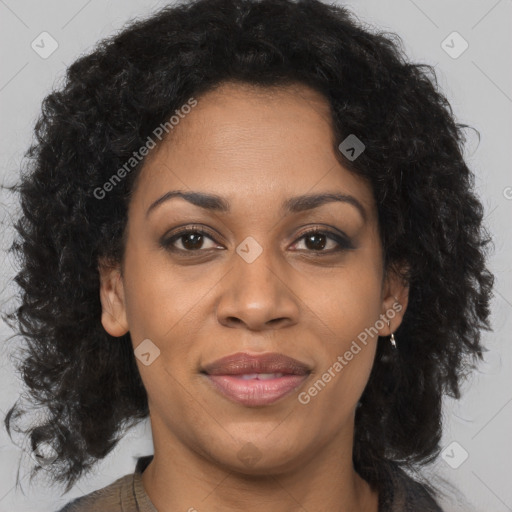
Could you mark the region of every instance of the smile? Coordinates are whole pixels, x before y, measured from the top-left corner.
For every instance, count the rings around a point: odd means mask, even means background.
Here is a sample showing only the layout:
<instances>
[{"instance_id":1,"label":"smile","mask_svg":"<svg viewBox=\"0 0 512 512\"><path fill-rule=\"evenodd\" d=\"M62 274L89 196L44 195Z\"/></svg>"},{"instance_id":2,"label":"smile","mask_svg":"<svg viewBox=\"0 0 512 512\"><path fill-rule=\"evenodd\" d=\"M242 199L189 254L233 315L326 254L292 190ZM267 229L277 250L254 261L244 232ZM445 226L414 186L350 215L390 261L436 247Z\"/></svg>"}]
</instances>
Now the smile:
<instances>
[{"instance_id":1,"label":"smile","mask_svg":"<svg viewBox=\"0 0 512 512\"><path fill-rule=\"evenodd\" d=\"M309 374L299 375L277 373L271 374L256 374L231 375L206 375L208 381L215 390L230 400L248 407L255 407L269 405L289 394L303 383L307 378Z\"/></svg>"}]
</instances>

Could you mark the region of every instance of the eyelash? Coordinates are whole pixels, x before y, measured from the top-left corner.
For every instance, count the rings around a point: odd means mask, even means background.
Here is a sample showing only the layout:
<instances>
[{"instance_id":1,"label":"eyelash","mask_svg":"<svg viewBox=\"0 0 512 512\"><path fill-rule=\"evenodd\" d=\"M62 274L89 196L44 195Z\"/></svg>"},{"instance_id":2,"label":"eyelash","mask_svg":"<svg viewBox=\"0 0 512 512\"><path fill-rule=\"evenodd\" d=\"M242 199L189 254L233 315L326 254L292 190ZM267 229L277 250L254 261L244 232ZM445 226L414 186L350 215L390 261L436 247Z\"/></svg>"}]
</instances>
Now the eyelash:
<instances>
[{"instance_id":1,"label":"eyelash","mask_svg":"<svg viewBox=\"0 0 512 512\"><path fill-rule=\"evenodd\" d=\"M338 244L338 248L327 250L308 250L306 251L319 256L330 255L347 250L354 249L354 246L348 237L344 237L327 229L313 228L301 234L294 244L310 235L321 234L332 240ZM208 237L213 241L217 243L209 231L200 226L192 226L190 227L182 228L175 232L171 237L162 239L161 244L164 248L173 252L190 253L205 251L209 249L198 249L194 250L180 249L173 246L176 241L188 234L197 234Z\"/></svg>"}]
</instances>

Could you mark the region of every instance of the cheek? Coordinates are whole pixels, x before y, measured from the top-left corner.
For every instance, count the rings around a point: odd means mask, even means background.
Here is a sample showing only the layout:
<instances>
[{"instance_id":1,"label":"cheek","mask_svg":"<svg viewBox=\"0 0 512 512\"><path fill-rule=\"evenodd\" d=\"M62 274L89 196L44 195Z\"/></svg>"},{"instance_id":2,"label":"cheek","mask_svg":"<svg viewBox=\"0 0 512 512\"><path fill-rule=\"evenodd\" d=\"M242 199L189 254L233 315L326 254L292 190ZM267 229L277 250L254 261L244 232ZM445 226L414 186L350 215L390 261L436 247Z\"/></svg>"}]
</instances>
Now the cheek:
<instances>
[{"instance_id":1,"label":"cheek","mask_svg":"<svg viewBox=\"0 0 512 512\"><path fill-rule=\"evenodd\" d=\"M380 265L376 259L364 254L359 253L353 255L344 266L334 270L328 278L322 280L320 285L314 288L305 285L303 300L315 314L320 329L324 326L327 336L338 340L340 347L354 339L362 332L374 325L379 318L382 303L381 290L382 277Z\"/></svg>"},{"instance_id":2,"label":"cheek","mask_svg":"<svg viewBox=\"0 0 512 512\"><path fill-rule=\"evenodd\" d=\"M190 269L177 267L171 268L165 258L160 255L156 256L140 248L133 248L126 252L125 266L126 270L125 293L126 310L131 333L134 343L145 338L153 338L163 343L176 337L176 331L182 331L197 321L196 310L208 291L215 285L215 280L210 274L198 279L190 279Z\"/></svg>"},{"instance_id":3,"label":"cheek","mask_svg":"<svg viewBox=\"0 0 512 512\"><path fill-rule=\"evenodd\" d=\"M316 332L321 334L321 342L316 353L317 358L320 363L310 384L298 398L299 403L303 404L310 418L320 418L324 421L310 427L327 429L329 424L336 431L336 426L351 421L358 401L368 381L374 361L378 339L378 335L375 326L380 314L380 274L367 271L361 275L348 272L338 276L336 284L323 290L322 307L316 319Z\"/></svg>"},{"instance_id":4,"label":"cheek","mask_svg":"<svg viewBox=\"0 0 512 512\"><path fill-rule=\"evenodd\" d=\"M200 351L200 340L205 338L203 332L213 321L213 316L207 313L211 311L209 294L219 280L219 274L203 272L194 276L194 268L171 267L165 257L149 253L138 246L126 251L125 268L125 296L127 316L133 347L137 356L137 347L145 340L149 339L155 346L149 345L152 351L158 355L151 364L146 366L140 358L136 361L151 403L158 407L169 407L172 402L172 410L181 409L187 402L188 393L182 387L188 385L191 376L197 373L197 355Z\"/></svg>"},{"instance_id":5,"label":"cheek","mask_svg":"<svg viewBox=\"0 0 512 512\"><path fill-rule=\"evenodd\" d=\"M367 383L373 363L375 352L375 343L342 352L335 357L312 378L308 387L298 394L297 399L303 415L307 420L304 426L304 434L308 431L310 435L327 439L334 437L344 430L343 425L350 430L357 405ZM346 353L351 353L348 359Z\"/></svg>"},{"instance_id":6,"label":"cheek","mask_svg":"<svg viewBox=\"0 0 512 512\"><path fill-rule=\"evenodd\" d=\"M322 286L322 293L308 296L309 304L315 304L313 320L316 325L313 329L320 334L322 355L318 371L314 381L314 385L306 390L305 401L317 402L315 407L329 408L334 404L338 404L334 415L340 414L340 419L354 408L367 383L374 360L378 338L376 325L379 321L381 310L381 270L376 258L364 257L361 253Z\"/></svg>"}]
</instances>

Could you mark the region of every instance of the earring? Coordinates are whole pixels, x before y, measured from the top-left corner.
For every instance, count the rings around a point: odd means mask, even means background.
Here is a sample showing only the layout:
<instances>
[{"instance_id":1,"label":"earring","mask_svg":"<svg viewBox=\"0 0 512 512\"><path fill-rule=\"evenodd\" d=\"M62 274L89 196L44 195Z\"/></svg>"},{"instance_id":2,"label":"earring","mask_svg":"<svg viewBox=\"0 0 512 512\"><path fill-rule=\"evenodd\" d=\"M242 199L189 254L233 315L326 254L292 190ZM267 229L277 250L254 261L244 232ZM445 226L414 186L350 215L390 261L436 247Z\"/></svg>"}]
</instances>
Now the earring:
<instances>
[{"instance_id":1,"label":"earring","mask_svg":"<svg viewBox=\"0 0 512 512\"><path fill-rule=\"evenodd\" d=\"M395 336L394 338L394 333L391 333L390 341L393 348L394 349L396 349L397 348L396 343ZM390 327L390 322L391 321L387 320L388 327Z\"/></svg>"}]
</instances>

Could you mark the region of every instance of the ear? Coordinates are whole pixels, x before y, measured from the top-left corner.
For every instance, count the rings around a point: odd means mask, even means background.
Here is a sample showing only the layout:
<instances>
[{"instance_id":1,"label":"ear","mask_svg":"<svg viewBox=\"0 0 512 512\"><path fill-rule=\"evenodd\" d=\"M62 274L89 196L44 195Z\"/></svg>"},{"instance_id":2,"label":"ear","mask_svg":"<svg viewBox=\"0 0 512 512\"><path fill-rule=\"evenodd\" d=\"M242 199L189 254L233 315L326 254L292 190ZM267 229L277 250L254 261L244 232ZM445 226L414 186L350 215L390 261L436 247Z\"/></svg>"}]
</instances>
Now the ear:
<instances>
[{"instance_id":1,"label":"ear","mask_svg":"<svg viewBox=\"0 0 512 512\"><path fill-rule=\"evenodd\" d=\"M385 276L382 289L382 307L380 316L385 325L382 329L379 329L379 336L389 336L397 330L401 323L404 315L407 308L409 296L409 285L404 276L408 274L408 267L405 263L403 266L388 269Z\"/></svg>"},{"instance_id":2,"label":"ear","mask_svg":"<svg viewBox=\"0 0 512 512\"><path fill-rule=\"evenodd\" d=\"M113 265L101 260L99 261L98 268L100 279L100 297L102 308L102 314L101 321L104 328L110 335L117 337L123 336L129 331L126 313L123 281L119 265Z\"/></svg>"}]
</instances>

